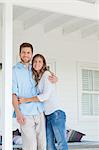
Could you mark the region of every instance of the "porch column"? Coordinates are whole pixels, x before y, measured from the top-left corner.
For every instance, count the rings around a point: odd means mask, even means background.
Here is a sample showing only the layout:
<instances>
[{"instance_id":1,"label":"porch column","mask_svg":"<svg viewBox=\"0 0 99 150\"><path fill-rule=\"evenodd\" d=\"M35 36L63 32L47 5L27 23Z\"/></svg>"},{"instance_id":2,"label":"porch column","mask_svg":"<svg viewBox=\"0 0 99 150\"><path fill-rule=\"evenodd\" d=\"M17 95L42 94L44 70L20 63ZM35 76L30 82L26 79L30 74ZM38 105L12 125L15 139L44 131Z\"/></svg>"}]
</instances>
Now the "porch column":
<instances>
[{"instance_id":1,"label":"porch column","mask_svg":"<svg viewBox=\"0 0 99 150\"><path fill-rule=\"evenodd\" d=\"M3 73L3 91L2 108L2 113L3 117L2 122L3 124L2 129L3 141L2 150L12 150L12 45L13 41L12 36L13 31L12 28L13 21L12 20L12 12L13 14L12 7L13 7L11 3L4 3L3 6L3 19L2 32L3 30L2 39L2 52L3 56L2 59L3 67L2 65Z\"/></svg>"}]
</instances>

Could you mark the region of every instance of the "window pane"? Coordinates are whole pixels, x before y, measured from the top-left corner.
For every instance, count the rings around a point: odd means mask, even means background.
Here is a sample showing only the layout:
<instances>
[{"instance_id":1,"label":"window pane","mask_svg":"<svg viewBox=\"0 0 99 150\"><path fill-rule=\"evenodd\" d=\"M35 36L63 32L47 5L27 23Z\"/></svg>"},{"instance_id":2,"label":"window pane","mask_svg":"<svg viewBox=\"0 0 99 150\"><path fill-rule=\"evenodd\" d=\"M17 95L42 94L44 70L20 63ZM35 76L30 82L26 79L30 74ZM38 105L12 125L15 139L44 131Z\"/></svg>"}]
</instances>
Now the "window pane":
<instances>
[{"instance_id":1,"label":"window pane","mask_svg":"<svg viewBox=\"0 0 99 150\"><path fill-rule=\"evenodd\" d=\"M82 69L82 90L88 91L92 91L93 87L93 78L92 71L90 70Z\"/></svg>"},{"instance_id":2,"label":"window pane","mask_svg":"<svg viewBox=\"0 0 99 150\"><path fill-rule=\"evenodd\" d=\"M90 94L82 94L82 114L85 115L92 115L93 113L91 106L92 106L92 95Z\"/></svg>"},{"instance_id":3,"label":"window pane","mask_svg":"<svg viewBox=\"0 0 99 150\"><path fill-rule=\"evenodd\" d=\"M86 93L82 94L82 114L85 115L99 115L99 95L97 94L84 94Z\"/></svg>"},{"instance_id":4,"label":"window pane","mask_svg":"<svg viewBox=\"0 0 99 150\"><path fill-rule=\"evenodd\" d=\"M98 94L94 94L93 97L93 111L94 115L99 115L99 95Z\"/></svg>"},{"instance_id":5,"label":"window pane","mask_svg":"<svg viewBox=\"0 0 99 150\"><path fill-rule=\"evenodd\" d=\"M94 71L93 74L94 87L94 91L99 91L99 71Z\"/></svg>"}]
</instances>

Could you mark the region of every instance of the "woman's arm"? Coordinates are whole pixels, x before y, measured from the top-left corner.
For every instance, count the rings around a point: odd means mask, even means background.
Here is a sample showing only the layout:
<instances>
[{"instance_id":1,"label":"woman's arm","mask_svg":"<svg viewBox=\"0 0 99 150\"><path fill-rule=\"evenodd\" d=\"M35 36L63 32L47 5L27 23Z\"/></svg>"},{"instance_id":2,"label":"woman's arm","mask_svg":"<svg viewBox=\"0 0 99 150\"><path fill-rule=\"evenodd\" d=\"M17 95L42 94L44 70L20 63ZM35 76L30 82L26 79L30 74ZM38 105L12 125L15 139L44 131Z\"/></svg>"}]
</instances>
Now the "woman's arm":
<instances>
[{"instance_id":1,"label":"woman's arm","mask_svg":"<svg viewBox=\"0 0 99 150\"><path fill-rule=\"evenodd\" d=\"M42 93L39 94L39 95L29 98L19 98L19 104L25 102L40 102L38 101L43 102L47 100L48 100L51 95L53 91L53 86L55 85L51 82L50 82L48 78L50 74L51 73L47 72L46 73L43 77L42 82L41 80L41 84L43 84L43 89Z\"/></svg>"},{"instance_id":2,"label":"woman's arm","mask_svg":"<svg viewBox=\"0 0 99 150\"><path fill-rule=\"evenodd\" d=\"M33 96L35 97L27 98L20 98L18 99L19 103L19 104L27 102L38 102L39 100L37 96Z\"/></svg>"}]
</instances>

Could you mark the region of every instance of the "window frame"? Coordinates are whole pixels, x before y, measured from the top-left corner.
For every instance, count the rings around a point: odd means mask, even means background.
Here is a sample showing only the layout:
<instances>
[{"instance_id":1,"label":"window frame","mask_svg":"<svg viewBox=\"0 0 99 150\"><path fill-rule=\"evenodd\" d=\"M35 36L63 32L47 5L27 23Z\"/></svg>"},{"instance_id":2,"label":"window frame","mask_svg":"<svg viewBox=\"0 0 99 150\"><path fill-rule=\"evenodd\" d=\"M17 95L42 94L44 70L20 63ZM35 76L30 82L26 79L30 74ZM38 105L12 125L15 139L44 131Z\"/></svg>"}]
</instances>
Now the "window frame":
<instances>
[{"instance_id":1,"label":"window frame","mask_svg":"<svg viewBox=\"0 0 99 150\"><path fill-rule=\"evenodd\" d=\"M88 116L90 115L83 115L82 112L82 69L93 70L99 71L99 63L95 63L85 62L77 62L77 94L78 108L78 119L81 121L94 121L92 120L97 121L98 118L99 120L99 116L92 115ZM98 91L97 93L99 93Z\"/></svg>"}]
</instances>

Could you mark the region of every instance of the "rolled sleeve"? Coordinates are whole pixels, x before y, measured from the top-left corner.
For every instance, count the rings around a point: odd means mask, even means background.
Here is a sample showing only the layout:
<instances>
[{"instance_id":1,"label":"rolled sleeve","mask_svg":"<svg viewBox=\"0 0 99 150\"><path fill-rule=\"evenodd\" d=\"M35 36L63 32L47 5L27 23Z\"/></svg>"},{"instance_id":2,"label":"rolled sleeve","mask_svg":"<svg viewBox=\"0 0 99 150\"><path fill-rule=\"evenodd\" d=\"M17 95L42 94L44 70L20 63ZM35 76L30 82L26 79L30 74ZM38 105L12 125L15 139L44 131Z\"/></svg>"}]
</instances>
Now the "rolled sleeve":
<instances>
[{"instance_id":1,"label":"rolled sleeve","mask_svg":"<svg viewBox=\"0 0 99 150\"><path fill-rule=\"evenodd\" d=\"M13 68L12 73L12 94L16 94L18 97L18 86L16 74L15 70Z\"/></svg>"}]
</instances>

